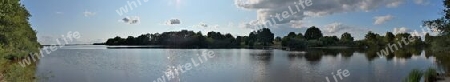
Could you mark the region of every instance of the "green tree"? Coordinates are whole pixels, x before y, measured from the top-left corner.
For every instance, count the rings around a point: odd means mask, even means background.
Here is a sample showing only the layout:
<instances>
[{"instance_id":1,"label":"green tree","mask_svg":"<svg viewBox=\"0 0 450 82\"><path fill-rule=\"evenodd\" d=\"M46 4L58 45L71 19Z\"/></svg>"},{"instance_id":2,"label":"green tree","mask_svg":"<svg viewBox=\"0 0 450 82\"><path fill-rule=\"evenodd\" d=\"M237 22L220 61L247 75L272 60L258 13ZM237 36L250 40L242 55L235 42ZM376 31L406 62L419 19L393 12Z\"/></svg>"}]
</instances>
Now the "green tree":
<instances>
[{"instance_id":1,"label":"green tree","mask_svg":"<svg viewBox=\"0 0 450 82\"><path fill-rule=\"evenodd\" d=\"M365 44L370 47L380 47L381 46L380 41L382 40L379 40L380 36L379 34L374 33L371 31L370 31L365 35L364 44Z\"/></svg>"},{"instance_id":2,"label":"green tree","mask_svg":"<svg viewBox=\"0 0 450 82\"><path fill-rule=\"evenodd\" d=\"M393 33L391 32L387 32L384 38L384 41L387 43L393 43L395 39L395 37Z\"/></svg>"},{"instance_id":3,"label":"green tree","mask_svg":"<svg viewBox=\"0 0 450 82\"><path fill-rule=\"evenodd\" d=\"M429 45L433 40L433 38L428 34L430 33L426 33L425 38L425 43Z\"/></svg>"},{"instance_id":4,"label":"green tree","mask_svg":"<svg viewBox=\"0 0 450 82\"><path fill-rule=\"evenodd\" d=\"M354 41L354 37L352 37L352 35L350 33L346 32L342 34L341 37L340 41L343 42L350 42Z\"/></svg>"},{"instance_id":5,"label":"green tree","mask_svg":"<svg viewBox=\"0 0 450 82\"><path fill-rule=\"evenodd\" d=\"M339 38L336 36L326 36L319 38L319 41L323 42L323 43L325 46L334 45L339 41Z\"/></svg>"},{"instance_id":6,"label":"green tree","mask_svg":"<svg viewBox=\"0 0 450 82\"><path fill-rule=\"evenodd\" d=\"M431 29L438 29L441 36L442 35L448 35L450 32L450 26L449 28L450 24L450 0L444 0L443 3L444 3L444 7L445 7L443 11L444 11L444 16L440 18L437 19L424 21L423 25L429 27Z\"/></svg>"},{"instance_id":7,"label":"green tree","mask_svg":"<svg viewBox=\"0 0 450 82\"><path fill-rule=\"evenodd\" d=\"M0 67L0 75L4 75L4 77L0 78L0 82L34 82L36 66L34 62L32 66L22 67L17 64L18 60L24 59L27 57L31 57L27 54L38 52L41 45L37 42L36 32L31 27L30 23L28 22L31 15L23 5L20 0L1 0L0 3L0 65L3 67Z\"/></svg>"},{"instance_id":8,"label":"green tree","mask_svg":"<svg viewBox=\"0 0 450 82\"><path fill-rule=\"evenodd\" d=\"M304 37L302 33L298 33L296 37L297 38L304 39Z\"/></svg>"},{"instance_id":9,"label":"green tree","mask_svg":"<svg viewBox=\"0 0 450 82\"><path fill-rule=\"evenodd\" d=\"M290 37L296 37L297 35L296 36L295 32L289 32L287 36Z\"/></svg>"},{"instance_id":10,"label":"green tree","mask_svg":"<svg viewBox=\"0 0 450 82\"><path fill-rule=\"evenodd\" d=\"M257 31L256 32L256 41L262 45L263 46L269 46L273 44L274 36L274 35L270 30L269 28L264 28L262 29L261 29Z\"/></svg>"},{"instance_id":11,"label":"green tree","mask_svg":"<svg viewBox=\"0 0 450 82\"><path fill-rule=\"evenodd\" d=\"M308 40L317 40L321 37L323 37L323 35L320 29L315 27L316 26L313 26L307 29L304 37Z\"/></svg>"},{"instance_id":12,"label":"green tree","mask_svg":"<svg viewBox=\"0 0 450 82\"><path fill-rule=\"evenodd\" d=\"M279 42L283 39L282 38L278 36L276 37L275 37L274 41Z\"/></svg>"}]
</instances>

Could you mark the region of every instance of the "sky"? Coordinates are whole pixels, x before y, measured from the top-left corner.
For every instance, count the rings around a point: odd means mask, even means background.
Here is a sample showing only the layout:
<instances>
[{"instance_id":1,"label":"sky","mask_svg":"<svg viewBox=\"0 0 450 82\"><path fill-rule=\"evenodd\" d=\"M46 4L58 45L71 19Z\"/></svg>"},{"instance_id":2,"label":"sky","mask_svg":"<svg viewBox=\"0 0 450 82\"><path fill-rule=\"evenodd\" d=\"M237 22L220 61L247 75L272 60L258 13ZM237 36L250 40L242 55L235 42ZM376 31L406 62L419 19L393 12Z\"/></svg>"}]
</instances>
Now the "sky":
<instances>
[{"instance_id":1,"label":"sky","mask_svg":"<svg viewBox=\"0 0 450 82\"><path fill-rule=\"evenodd\" d=\"M441 0L313 0L308 4L308 0L23 0L21 1L32 15L29 20L33 29L37 31L38 40L42 44L55 44L56 38L61 38L69 32L79 32L81 37L70 43L72 44L103 42L110 38L117 36L125 37L130 36L137 36L148 33L159 33L171 31L179 31L184 29L195 31L200 31L204 34L210 31L225 33L229 33L235 36L246 36L251 32L260 28L260 26L266 24L276 36L286 36L289 32L304 33L310 26L315 26L321 29L324 35L329 36L339 36L345 32L349 32L357 39L362 39L369 30L382 35L389 31L397 33L417 30L421 32L422 21L436 19L442 16L443 4ZM278 12L283 20L276 18ZM289 12L285 14L286 18L283 17L283 12ZM290 13L292 10L299 13ZM272 24L268 25L267 21Z\"/></svg>"}]
</instances>

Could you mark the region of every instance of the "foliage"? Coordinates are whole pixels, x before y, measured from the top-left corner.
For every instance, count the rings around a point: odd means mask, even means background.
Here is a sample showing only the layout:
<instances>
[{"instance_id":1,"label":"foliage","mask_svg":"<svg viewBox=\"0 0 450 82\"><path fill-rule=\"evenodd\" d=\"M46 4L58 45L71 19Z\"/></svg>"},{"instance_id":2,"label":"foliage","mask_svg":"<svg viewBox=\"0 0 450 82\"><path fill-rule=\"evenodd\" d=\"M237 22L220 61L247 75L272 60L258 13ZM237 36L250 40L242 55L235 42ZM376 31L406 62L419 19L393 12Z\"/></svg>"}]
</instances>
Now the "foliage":
<instances>
[{"instance_id":1,"label":"foliage","mask_svg":"<svg viewBox=\"0 0 450 82\"><path fill-rule=\"evenodd\" d=\"M31 15L26 9L20 2L20 0L1 0L0 3L0 64L3 68L0 68L0 74L6 75L3 81L18 82L29 82L34 81L34 73L35 67L31 66L25 68L21 67L13 61L24 58L28 53L35 52L39 52L40 45L37 41L36 32L32 29L30 24L29 24L28 20Z\"/></svg>"},{"instance_id":2,"label":"foliage","mask_svg":"<svg viewBox=\"0 0 450 82\"><path fill-rule=\"evenodd\" d=\"M427 68L429 69L425 70L425 72L422 71L418 69L414 69L409 73L408 78L407 76L404 80L404 82L420 82L423 76L424 81L427 82L436 82L437 80L437 72L436 70L432 68Z\"/></svg>"},{"instance_id":3,"label":"foliage","mask_svg":"<svg viewBox=\"0 0 450 82\"><path fill-rule=\"evenodd\" d=\"M418 69L413 69L409 74L407 78L405 78L404 82L420 82L420 80L423 74L423 72Z\"/></svg>"},{"instance_id":4,"label":"foliage","mask_svg":"<svg viewBox=\"0 0 450 82\"><path fill-rule=\"evenodd\" d=\"M230 34L223 34L219 32L208 32L206 36L205 36L200 32L194 33L196 32L184 30L171 32L164 32L160 34L159 33L151 34L144 34L137 37L129 36L126 38L122 38L118 36L109 39L103 44L110 45L162 45L170 47L191 48L225 48L238 47L244 45L254 46L256 45L265 46L269 46L273 44L274 38L274 34L268 28L264 28L257 31L252 32L247 36L237 36L236 38ZM281 41L281 38L277 39ZM244 42L244 44L241 43Z\"/></svg>"},{"instance_id":5,"label":"foliage","mask_svg":"<svg viewBox=\"0 0 450 82\"><path fill-rule=\"evenodd\" d=\"M346 32L342 34L341 37L340 41L342 42L346 42L345 43L354 41L354 39L350 33Z\"/></svg>"},{"instance_id":6,"label":"foliage","mask_svg":"<svg viewBox=\"0 0 450 82\"><path fill-rule=\"evenodd\" d=\"M316 26L313 26L307 29L304 37L308 40L317 40L321 37L323 36L323 35L320 30L321 29L314 27Z\"/></svg>"},{"instance_id":7,"label":"foliage","mask_svg":"<svg viewBox=\"0 0 450 82\"><path fill-rule=\"evenodd\" d=\"M424 74L425 82L436 82L437 78L437 71L434 69L430 68L426 70Z\"/></svg>"},{"instance_id":8,"label":"foliage","mask_svg":"<svg viewBox=\"0 0 450 82\"><path fill-rule=\"evenodd\" d=\"M443 0L444 4L443 4L445 8L443 10L444 15L441 17L437 19L424 21L423 24L425 26L434 31L439 33L439 35L437 36L430 36L428 33L425 37L425 43L428 44L428 47L432 47L434 49L438 52L443 51L447 51L449 49L450 44L447 42L450 41L450 20L450 0Z\"/></svg>"},{"instance_id":9,"label":"foliage","mask_svg":"<svg viewBox=\"0 0 450 82\"><path fill-rule=\"evenodd\" d=\"M386 32L385 39L383 40L387 43L394 43L395 37L393 33L391 32Z\"/></svg>"},{"instance_id":10,"label":"foliage","mask_svg":"<svg viewBox=\"0 0 450 82\"><path fill-rule=\"evenodd\" d=\"M254 42L252 43L257 43L258 45L265 46L269 46L273 44L274 39L274 35L270 30L269 28L264 28L262 29L261 29L257 31L252 32L249 36L250 40Z\"/></svg>"}]
</instances>

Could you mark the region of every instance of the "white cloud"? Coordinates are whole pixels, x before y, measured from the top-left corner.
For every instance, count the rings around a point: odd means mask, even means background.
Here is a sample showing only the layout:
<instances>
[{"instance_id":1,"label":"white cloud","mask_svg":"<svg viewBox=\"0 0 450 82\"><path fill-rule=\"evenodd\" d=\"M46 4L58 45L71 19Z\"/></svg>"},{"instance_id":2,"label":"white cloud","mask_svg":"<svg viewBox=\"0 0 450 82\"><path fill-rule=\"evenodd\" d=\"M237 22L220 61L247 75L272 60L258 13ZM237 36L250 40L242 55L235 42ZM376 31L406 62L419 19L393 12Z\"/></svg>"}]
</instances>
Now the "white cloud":
<instances>
[{"instance_id":1,"label":"white cloud","mask_svg":"<svg viewBox=\"0 0 450 82\"><path fill-rule=\"evenodd\" d=\"M395 17L391 15L387 15L385 16L378 16L374 17L375 21L374 24L377 25L382 24L393 19Z\"/></svg>"},{"instance_id":2,"label":"white cloud","mask_svg":"<svg viewBox=\"0 0 450 82\"><path fill-rule=\"evenodd\" d=\"M118 21L123 22L129 24L139 24L140 22L140 17L136 16L126 16L126 17Z\"/></svg>"},{"instance_id":3,"label":"white cloud","mask_svg":"<svg viewBox=\"0 0 450 82\"><path fill-rule=\"evenodd\" d=\"M371 30L370 29L361 27L358 27L346 25L338 22L334 22L336 23L330 23L332 24L325 25L321 28L319 27L322 31L323 34L327 36L336 36L340 37L344 32L347 32L353 34L360 34L360 35L351 35L358 39L361 39L365 36L361 35L361 34L364 34Z\"/></svg>"},{"instance_id":4,"label":"white cloud","mask_svg":"<svg viewBox=\"0 0 450 82\"><path fill-rule=\"evenodd\" d=\"M338 22L330 24L324 26L327 31L327 32L332 33L334 33L343 29L349 28L348 27L343 25L342 23L336 23Z\"/></svg>"},{"instance_id":5,"label":"white cloud","mask_svg":"<svg viewBox=\"0 0 450 82\"><path fill-rule=\"evenodd\" d=\"M307 28L305 26L305 22L303 21L291 21L290 24L292 28Z\"/></svg>"},{"instance_id":6,"label":"white cloud","mask_svg":"<svg viewBox=\"0 0 450 82\"><path fill-rule=\"evenodd\" d=\"M86 11L83 13L85 17L93 16L97 14L94 12Z\"/></svg>"},{"instance_id":7,"label":"white cloud","mask_svg":"<svg viewBox=\"0 0 450 82\"><path fill-rule=\"evenodd\" d=\"M409 29L408 29L405 27L402 27L398 28L394 28L393 34L394 32L394 34L405 33L410 32Z\"/></svg>"},{"instance_id":8,"label":"white cloud","mask_svg":"<svg viewBox=\"0 0 450 82\"><path fill-rule=\"evenodd\" d=\"M331 15L337 13L353 12L360 11L369 11L382 7L386 6L390 6L392 7L400 5L404 0L310 0L312 1L312 5L303 9L301 5L296 5L300 7L300 11L288 17L281 21L276 21L276 24L283 24L288 23L293 20L302 20L306 17ZM257 19L255 20L262 20L258 23L264 22L266 20L270 20L275 16L278 14L282 14L285 11L290 11L289 8L296 9L295 2L299 2L299 0L235 0L235 5L240 8L251 10L256 10L257 12Z\"/></svg>"}]
</instances>

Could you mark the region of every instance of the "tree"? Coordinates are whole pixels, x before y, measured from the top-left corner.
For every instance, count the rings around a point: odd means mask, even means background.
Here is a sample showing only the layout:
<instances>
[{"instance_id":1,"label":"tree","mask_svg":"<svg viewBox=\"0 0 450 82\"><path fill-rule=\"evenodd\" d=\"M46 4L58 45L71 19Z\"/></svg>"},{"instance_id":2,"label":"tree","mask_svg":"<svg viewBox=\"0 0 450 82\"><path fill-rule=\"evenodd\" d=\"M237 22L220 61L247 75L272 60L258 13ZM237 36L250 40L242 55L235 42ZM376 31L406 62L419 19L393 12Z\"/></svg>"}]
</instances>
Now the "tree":
<instances>
[{"instance_id":1,"label":"tree","mask_svg":"<svg viewBox=\"0 0 450 82\"><path fill-rule=\"evenodd\" d=\"M256 40L264 46L269 46L273 44L274 36L274 35L270 30L269 28L264 28L257 31L257 37L258 39Z\"/></svg>"},{"instance_id":2,"label":"tree","mask_svg":"<svg viewBox=\"0 0 450 82\"><path fill-rule=\"evenodd\" d=\"M346 32L342 34L341 37L340 41L343 42L350 42L354 41L354 39L351 35L350 33Z\"/></svg>"},{"instance_id":3,"label":"tree","mask_svg":"<svg viewBox=\"0 0 450 82\"><path fill-rule=\"evenodd\" d=\"M289 32L287 36L290 37L294 37L298 36L294 33L296 32L290 32L290 34Z\"/></svg>"},{"instance_id":4,"label":"tree","mask_svg":"<svg viewBox=\"0 0 450 82\"><path fill-rule=\"evenodd\" d=\"M132 36L128 36L126 40L126 45L135 45L135 41L136 42L134 37Z\"/></svg>"},{"instance_id":5,"label":"tree","mask_svg":"<svg viewBox=\"0 0 450 82\"><path fill-rule=\"evenodd\" d=\"M319 41L323 42L323 44L327 46L328 45L332 45L336 44L339 40L340 39L336 37L338 36L325 36L320 38L319 37Z\"/></svg>"},{"instance_id":6,"label":"tree","mask_svg":"<svg viewBox=\"0 0 450 82\"><path fill-rule=\"evenodd\" d=\"M257 35L256 34L258 33L254 32L251 32L248 37L245 43L246 45L253 46L257 39Z\"/></svg>"},{"instance_id":7,"label":"tree","mask_svg":"<svg viewBox=\"0 0 450 82\"><path fill-rule=\"evenodd\" d=\"M384 41L387 43L393 43L395 39L395 37L393 33L391 32L387 32L384 38Z\"/></svg>"},{"instance_id":8,"label":"tree","mask_svg":"<svg viewBox=\"0 0 450 82\"><path fill-rule=\"evenodd\" d=\"M423 25L426 26L431 29L435 29L439 30L440 35L448 35L450 32L450 26L449 28L450 24L450 0L444 0L443 3L444 3L444 7L445 7L443 11L444 11L444 16L440 18L432 20L428 20L423 22Z\"/></svg>"},{"instance_id":9,"label":"tree","mask_svg":"<svg viewBox=\"0 0 450 82\"><path fill-rule=\"evenodd\" d=\"M277 38L276 36L274 40L277 42L279 42L283 39L281 37L277 36Z\"/></svg>"},{"instance_id":10,"label":"tree","mask_svg":"<svg viewBox=\"0 0 450 82\"><path fill-rule=\"evenodd\" d=\"M443 2L444 7L443 12L444 10L444 15L440 18L432 20L427 20L423 22L423 26L425 26L434 31L439 33L438 36L429 36L425 39L427 44L431 44L430 45L433 49L433 51L444 51L448 52L450 44L447 42L450 41L450 0L444 0ZM435 37L437 38L434 38Z\"/></svg>"},{"instance_id":11,"label":"tree","mask_svg":"<svg viewBox=\"0 0 450 82\"><path fill-rule=\"evenodd\" d=\"M430 33L426 33L425 38L425 42L426 44L430 44L433 40L433 38L428 34Z\"/></svg>"},{"instance_id":12,"label":"tree","mask_svg":"<svg viewBox=\"0 0 450 82\"><path fill-rule=\"evenodd\" d=\"M321 37L323 37L323 35L320 30L321 29L314 27L316 26L313 26L311 27L306 30L305 37L307 40L317 40Z\"/></svg>"},{"instance_id":13,"label":"tree","mask_svg":"<svg viewBox=\"0 0 450 82\"><path fill-rule=\"evenodd\" d=\"M296 37L296 38L300 38L303 39L304 37L302 33L298 33Z\"/></svg>"},{"instance_id":14,"label":"tree","mask_svg":"<svg viewBox=\"0 0 450 82\"><path fill-rule=\"evenodd\" d=\"M380 43L378 39L380 36L378 34L374 33L371 31L369 31L365 36L364 43L369 46L374 47L380 47L381 44Z\"/></svg>"},{"instance_id":15,"label":"tree","mask_svg":"<svg viewBox=\"0 0 450 82\"><path fill-rule=\"evenodd\" d=\"M370 41L376 41L377 37L378 34L376 34L371 31L369 31L365 36L365 40Z\"/></svg>"}]
</instances>

